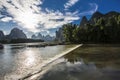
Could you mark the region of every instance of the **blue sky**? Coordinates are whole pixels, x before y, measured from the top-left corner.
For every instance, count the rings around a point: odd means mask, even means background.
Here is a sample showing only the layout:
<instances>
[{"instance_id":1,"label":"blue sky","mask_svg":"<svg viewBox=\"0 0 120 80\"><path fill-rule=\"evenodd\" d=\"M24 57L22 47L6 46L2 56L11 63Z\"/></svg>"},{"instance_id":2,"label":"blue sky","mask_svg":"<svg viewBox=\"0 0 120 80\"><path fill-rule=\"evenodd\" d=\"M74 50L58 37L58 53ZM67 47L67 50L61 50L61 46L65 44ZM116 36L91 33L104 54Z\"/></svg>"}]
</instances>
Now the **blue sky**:
<instances>
[{"instance_id":1,"label":"blue sky","mask_svg":"<svg viewBox=\"0 0 120 80\"><path fill-rule=\"evenodd\" d=\"M0 0L0 30L3 30L5 34L9 34L10 30L15 27L22 29L30 38L31 34L40 32L46 35L47 34L55 35L54 34L54 32L64 24L69 23L74 23L79 24L82 17L82 16L86 16L89 18L94 12L99 11L102 13L106 13L111 11L115 11L120 12L120 0Z\"/></svg>"}]
</instances>

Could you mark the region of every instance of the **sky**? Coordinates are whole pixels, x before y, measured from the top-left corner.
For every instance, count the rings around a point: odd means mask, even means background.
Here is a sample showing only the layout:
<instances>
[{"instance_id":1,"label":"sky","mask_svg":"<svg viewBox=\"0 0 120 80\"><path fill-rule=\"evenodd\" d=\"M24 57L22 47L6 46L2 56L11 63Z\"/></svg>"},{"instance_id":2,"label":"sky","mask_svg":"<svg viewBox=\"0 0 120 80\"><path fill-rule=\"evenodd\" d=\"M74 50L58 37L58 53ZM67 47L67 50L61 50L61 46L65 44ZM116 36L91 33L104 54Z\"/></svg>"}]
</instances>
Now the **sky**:
<instances>
[{"instance_id":1,"label":"sky","mask_svg":"<svg viewBox=\"0 0 120 80\"><path fill-rule=\"evenodd\" d=\"M27 35L29 37L33 34L39 33L39 32L45 35L49 34L53 36L54 34L55 36L55 31L59 29L63 24L72 23L79 24L83 16L87 16L89 19L91 15L97 11L98 11L104 14L111 11L115 11L120 12L120 0L0 0L0 30L3 30L6 35L10 33L10 30L14 28L15 27L17 27L23 30Z\"/></svg>"}]
</instances>

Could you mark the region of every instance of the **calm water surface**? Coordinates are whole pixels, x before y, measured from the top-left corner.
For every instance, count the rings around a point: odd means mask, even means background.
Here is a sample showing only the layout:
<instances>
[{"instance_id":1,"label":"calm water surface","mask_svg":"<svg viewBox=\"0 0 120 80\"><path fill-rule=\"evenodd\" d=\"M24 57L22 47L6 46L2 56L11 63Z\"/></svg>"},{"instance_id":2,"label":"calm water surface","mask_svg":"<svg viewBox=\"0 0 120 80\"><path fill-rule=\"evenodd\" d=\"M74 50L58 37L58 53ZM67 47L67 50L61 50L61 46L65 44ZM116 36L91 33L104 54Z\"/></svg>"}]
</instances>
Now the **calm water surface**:
<instances>
[{"instance_id":1,"label":"calm water surface","mask_svg":"<svg viewBox=\"0 0 120 80\"><path fill-rule=\"evenodd\" d=\"M54 65L42 76L38 78L41 80L120 80L120 48L119 46L115 46L109 45L111 46L101 45L90 45L88 46L84 46L77 49L66 55L62 58L61 58L54 62L54 63L58 63Z\"/></svg>"},{"instance_id":2,"label":"calm water surface","mask_svg":"<svg viewBox=\"0 0 120 80\"><path fill-rule=\"evenodd\" d=\"M0 80L16 80L25 76L35 71L41 70L40 69L42 64L44 64L44 62L57 55L69 49L75 45L63 45L53 46L49 46L41 48L32 48L24 47L25 45L29 45L27 44L13 44L15 45L10 44L6 44L5 46L4 44L4 49L2 50L0 50Z\"/></svg>"}]
</instances>

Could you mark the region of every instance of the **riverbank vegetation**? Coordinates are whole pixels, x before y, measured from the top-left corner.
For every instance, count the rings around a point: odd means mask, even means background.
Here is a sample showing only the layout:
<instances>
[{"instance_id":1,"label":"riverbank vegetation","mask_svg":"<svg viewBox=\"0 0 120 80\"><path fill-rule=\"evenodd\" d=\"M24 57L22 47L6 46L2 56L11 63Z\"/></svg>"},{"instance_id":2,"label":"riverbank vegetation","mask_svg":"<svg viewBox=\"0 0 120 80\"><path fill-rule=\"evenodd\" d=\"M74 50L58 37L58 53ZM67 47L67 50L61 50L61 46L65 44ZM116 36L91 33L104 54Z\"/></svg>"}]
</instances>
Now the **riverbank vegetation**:
<instances>
[{"instance_id":1,"label":"riverbank vegetation","mask_svg":"<svg viewBox=\"0 0 120 80\"><path fill-rule=\"evenodd\" d=\"M67 24L63 25L63 31L65 39L66 42L77 43L120 43L120 13L115 12L112 12L108 13L99 17L98 14L97 17L94 17L96 14L93 14L92 19L88 20L90 21L84 22L84 26L80 26L76 24Z\"/></svg>"}]
</instances>

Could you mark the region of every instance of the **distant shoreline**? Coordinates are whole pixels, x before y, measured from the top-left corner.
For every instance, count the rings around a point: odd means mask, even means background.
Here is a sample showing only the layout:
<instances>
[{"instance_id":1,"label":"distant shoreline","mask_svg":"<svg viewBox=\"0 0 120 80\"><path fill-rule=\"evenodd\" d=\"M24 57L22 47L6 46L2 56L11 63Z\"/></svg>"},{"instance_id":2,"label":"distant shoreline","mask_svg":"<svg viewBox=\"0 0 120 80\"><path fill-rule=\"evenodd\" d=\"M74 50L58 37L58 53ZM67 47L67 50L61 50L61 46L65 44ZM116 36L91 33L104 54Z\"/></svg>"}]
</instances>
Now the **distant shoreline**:
<instances>
[{"instance_id":1,"label":"distant shoreline","mask_svg":"<svg viewBox=\"0 0 120 80\"><path fill-rule=\"evenodd\" d=\"M36 39L31 39L27 38L29 39L6 39L0 40L0 43L5 44L11 44L24 43L29 43L40 42L44 42L44 40L38 39L34 40Z\"/></svg>"}]
</instances>

